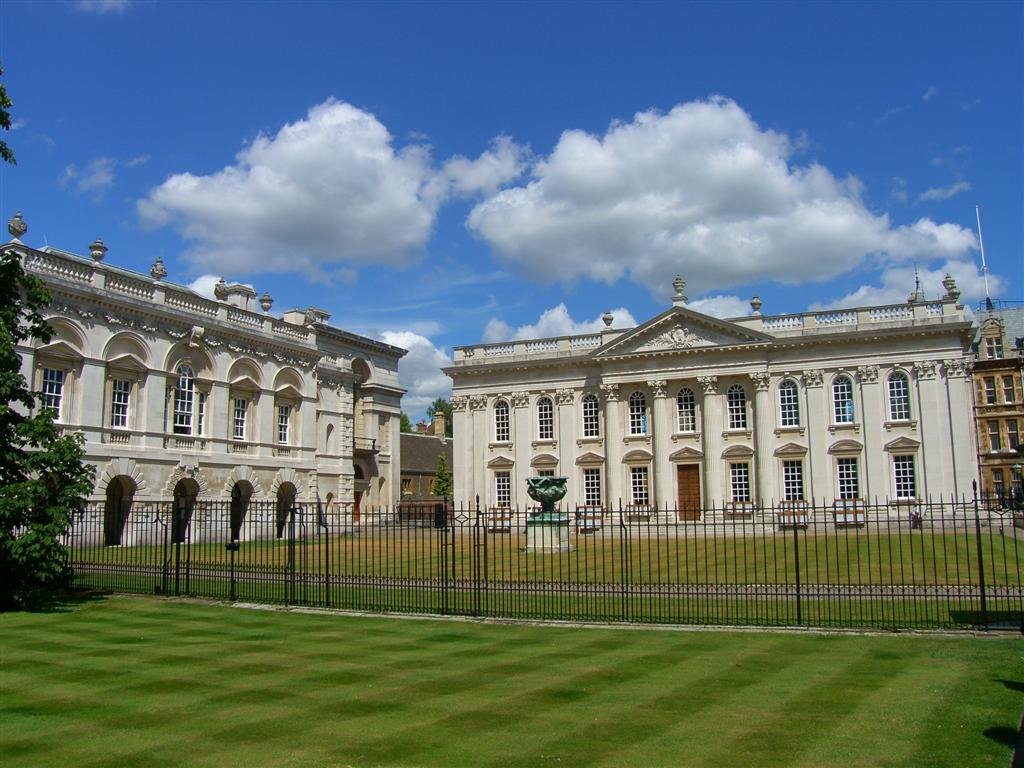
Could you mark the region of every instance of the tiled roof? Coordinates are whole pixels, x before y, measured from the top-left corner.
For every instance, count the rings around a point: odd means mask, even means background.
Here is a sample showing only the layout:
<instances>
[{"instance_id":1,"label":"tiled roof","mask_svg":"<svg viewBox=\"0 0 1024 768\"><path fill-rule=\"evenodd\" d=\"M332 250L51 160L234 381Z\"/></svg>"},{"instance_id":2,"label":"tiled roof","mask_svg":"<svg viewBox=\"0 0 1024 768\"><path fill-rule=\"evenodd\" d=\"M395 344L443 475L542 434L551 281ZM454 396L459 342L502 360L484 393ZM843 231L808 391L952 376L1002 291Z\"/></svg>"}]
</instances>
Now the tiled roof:
<instances>
[{"instance_id":1,"label":"tiled roof","mask_svg":"<svg viewBox=\"0 0 1024 768\"><path fill-rule=\"evenodd\" d=\"M438 457L444 452L449 471L452 471L453 451L453 442L451 438L441 439L432 435L423 435L412 433L402 433L400 437L401 441L401 474L420 472L433 474L437 470Z\"/></svg>"}]
</instances>

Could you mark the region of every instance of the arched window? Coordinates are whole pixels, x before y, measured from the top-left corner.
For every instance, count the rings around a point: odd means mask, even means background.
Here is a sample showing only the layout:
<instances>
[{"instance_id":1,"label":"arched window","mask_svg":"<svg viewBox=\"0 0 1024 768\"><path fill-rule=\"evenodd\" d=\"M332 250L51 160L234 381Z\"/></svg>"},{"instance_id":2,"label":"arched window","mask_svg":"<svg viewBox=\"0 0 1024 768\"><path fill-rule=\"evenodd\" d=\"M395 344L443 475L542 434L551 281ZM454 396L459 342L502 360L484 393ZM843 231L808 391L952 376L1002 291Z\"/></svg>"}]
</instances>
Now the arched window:
<instances>
[{"instance_id":1,"label":"arched window","mask_svg":"<svg viewBox=\"0 0 1024 768\"><path fill-rule=\"evenodd\" d=\"M195 375L191 367L183 364L176 369L177 379L174 390L173 419L173 434L189 435L193 434L193 414L195 402Z\"/></svg>"},{"instance_id":2,"label":"arched window","mask_svg":"<svg viewBox=\"0 0 1024 768\"><path fill-rule=\"evenodd\" d=\"M833 395L834 424L853 424L855 419L855 412L852 381L848 376L840 375L833 380L832 390Z\"/></svg>"},{"instance_id":3,"label":"arched window","mask_svg":"<svg viewBox=\"0 0 1024 768\"><path fill-rule=\"evenodd\" d=\"M800 425L800 418L798 392L798 388L796 382L788 378L779 384L780 427L796 427Z\"/></svg>"},{"instance_id":4,"label":"arched window","mask_svg":"<svg viewBox=\"0 0 1024 768\"><path fill-rule=\"evenodd\" d=\"M910 394L908 378L904 373L898 371L891 373L888 379L889 411L890 421L902 421L911 419L910 404Z\"/></svg>"},{"instance_id":5,"label":"arched window","mask_svg":"<svg viewBox=\"0 0 1024 768\"><path fill-rule=\"evenodd\" d=\"M583 397L581 402L582 412L583 437L599 437L599 407L598 398L592 394L588 394Z\"/></svg>"},{"instance_id":6,"label":"arched window","mask_svg":"<svg viewBox=\"0 0 1024 768\"><path fill-rule=\"evenodd\" d=\"M695 397L692 390L688 388L679 389L677 396L677 432L696 432L696 427Z\"/></svg>"},{"instance_id":7,"label":"arched window","mask_svg":"<svg viewBox=\"0 0 1024 768\"><path fill-rule=\"evenodd\" d=\"M494 436L495 442L510 442L510 431L509 408L507 401L499 400L494 407Z\"/></svg>"},{"instance_id":8,"label":"arched window","mask_svg":"<svg viewBox=\"0 0 1024 768\"><path fill-rule=\"evenodd\" d=\"M647 435L647 427L646 398L642 392L636 391L631 394L629 398L629 435Z\"/></svg>"},{"instance_id":9,"label":"arched window","mask_svg":"<svg viewBox=\"0 0 1024 768\"><path fill-rule=\"evenodd\" d=\"M554 427L553 405L551 399L547 397L541 397L537 402L537 435L539 440L551 440L554 436Z\"/></svg>"},{"instance_id":10,"label":"arched window","mask_svg":"<svg viewBox=\"0 0 1024 768\"><path fill-rule=\"evenodd\" d=\"M728 429L747 429L747 419L746 396L744 388L740 385L734 383L727 391Z\"/></svg>"}]
</instances>

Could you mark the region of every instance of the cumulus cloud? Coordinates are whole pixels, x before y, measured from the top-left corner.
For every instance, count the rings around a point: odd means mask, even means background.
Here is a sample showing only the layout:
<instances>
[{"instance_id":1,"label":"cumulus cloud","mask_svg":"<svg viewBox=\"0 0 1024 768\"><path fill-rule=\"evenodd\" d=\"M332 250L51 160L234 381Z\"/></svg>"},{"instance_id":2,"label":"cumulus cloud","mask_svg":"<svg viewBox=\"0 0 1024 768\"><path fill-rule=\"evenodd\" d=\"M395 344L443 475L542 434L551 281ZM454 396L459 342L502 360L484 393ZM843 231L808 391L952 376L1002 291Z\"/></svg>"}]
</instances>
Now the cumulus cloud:
<instances>
[{"instance_id":1,"label":"cumulus cloud","mask_svg":"<svg viewBox=\"0 0 1024 768\"><path fill-rule=\"evenodd\" d=\"M450 398L452 382L440 369L451 364L451 356L442 348L438 348L426 337L411 331L386 331L380 334L380 339L386 343L406 349L408 353L399 361L398 372L400 385L408 391L402 398L402 409L414 418L424 413L426 408L437 398Z\"/></svg>"},{"instance_id":2,"label":"cumulus cloud","mask_svg":"<svg viewBox=\"0 0 1024 768\"><path fill-rule=\"evenodd\" d=\"M937 87L931 84L922 95L922 100L926 102L931 101L939 92Z\"/></svg>"},{"instance_id":3,"label":"cumulus cloud","mask_svg":"<svg viewBox=\"0 0 1024 768\"><path fill-rule=\"evenodd\" d=\"M214 288L222 276L210 274L203 274L198 277L189 283L187 287L196 292L210 299L216 299ZM254 290L256 289L253 285L246 283L241 283ZM228 279L228 283L235 282Z\"/></svg>"},{"instance_id":4,"label":"cumulus cloud","mask_svg":"<svg viewBox=\"0 0 1024 768\"><path fill-rule=\"evenodd\" d=\"M605 326L601 315L592 320L579 322L572 319L564 303L543 311L536 323L523 325L516 328L497 318L493 318L488 322L483 335L484 344L520 339L543 338L592 333L602 330ZM629 328L637 324L629 310L621 307L610 311L613 317L612 328Z\"/></svg>"},{"instance_id":5,"label":"cumulus cloud","mask_svg":"<svg viewBox=\"0 0 1024 768\"><path fill-rule=\"evenodd\" d=\"M879 285L863 285L833 302L812 304L811 311L862 306L905 303L915 287L915 267L911 265L895 265L882 271ZM918 269L917 274L926 299L939 299L946 293L941 283L947 273L953 276L961 292L960 302L966 304L976 302L985 296L984 277L975 262L962 260L951 260L934 269ZM989 274L990 291L997 296L1007 289L1005 281L1000 276Z\"/></svg>"},{"instance_id":6,"label":"cumulus cloud","mask_svg":"<svg viewBox=\"0 0 1024 768\"><path fill-rule=\"evenodd\" d=\"M101 15L108 14L121 14L128 8L130 4L129 0L77 0L74 5L79 11Z\"/></svg>"},{"instance_id":7,"label":"cumulus cloud","mask_svg":"<svg viewBox=\"0 0 1024 768\"><path fill-rule=\"evenodd\" d=\"M735 318L745 316L751 313L750 301L734 295L717 295L703 298L687 303L690 309L719 318Z\"/></svg>"},{"instance_id":8,"label":"cumulus cloud","mask_svg":"<svg viewBox=\"0 0 1024 768\"><path fill-rule=\"evenodd\" d=\"M80 194L88 194L101 195L114 185L114 172L116 165L116 161L108 157L98 157L90 162L85 168L78 168L74 163L67 166L58 180L58 184L63 188L69 188Z\"/></svg>"},{"instance_id":9,"label":"cumulus cloud","mask_svg":"<svg viewBox=\"0 0 1024 768\"><path fill-rule=\"evenodd\" d=\"M668 112L644 111L627 123L613 123L602 137L576 130L564 131L552 153L534 163L529 181L495 193L472 208L466 226L489 243L499 258L519 269L527 278L541 282L569 282L582 278L610 283L626 278L647 286L660 298L669 296L671 275L681 271L693 293L769 279L792 284L830 279L860 265L867 257L895 260L961 257L975 245L973 233L961 227L923 219L909 226L894 226L886 215L873 214L861 200L861 183L854 177L838 179L822 165L792 166L793 144L786 135L759 127L736 103L723 97L680 105Z\"/></svg>"},{"instance_id":10,"label":"cumulus cloud","mask_svg":"<svg viewBox=\"0 0 1024 768\"><path fill-rule=\"evenodd\" d=\"M971 186L968 182L960 181L945 187L933 187L926 190L917 197L918 202L927 201L937 201L949 199L960 193L971 190Z\"/></svg>"},{"instance_id":11,"label":"cumulus cloud","mask_svg":"<svg viewBox=\"0 0 1024 768\"><path fill-rule=\"evenodd\" d=\"M493 194L502 186L520 177L524 172L530 157L530 149L517 144L508 136L500 136L492 141L491 148L483 153L474 161L462 156L455 156L444 162L443 171L455 191L465 196L479 193Z\"/></svg>"}]
</instances>

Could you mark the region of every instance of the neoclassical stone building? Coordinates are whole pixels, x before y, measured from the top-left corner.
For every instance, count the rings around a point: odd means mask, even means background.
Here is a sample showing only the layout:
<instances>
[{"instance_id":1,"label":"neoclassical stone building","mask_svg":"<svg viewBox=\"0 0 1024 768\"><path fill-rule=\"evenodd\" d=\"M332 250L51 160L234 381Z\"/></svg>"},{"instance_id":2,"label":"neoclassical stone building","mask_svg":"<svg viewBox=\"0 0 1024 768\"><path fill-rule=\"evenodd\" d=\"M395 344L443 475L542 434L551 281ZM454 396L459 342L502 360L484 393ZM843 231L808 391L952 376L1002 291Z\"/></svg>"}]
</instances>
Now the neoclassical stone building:
<instances>
[{"instance_id":1,"label":"neoclassical stone building","mask_svg":"<svg viewBox=\"0 0 1024 768\"><path fill-rule=\"evenodd\" d=\"M159 258L147 276L105 262L107 248L97 239L86 258L51 247L35 249L20 242L26 228L19 214L8 224L14 239L3 248L17 252L27 271L43 279L54 300L45 314L54 334L50 343L21 346L22 372L67 429L83 433L87 460L97 467L94 497L118 508L128 501L232 499L242 510L251 499L276 500L283 509L295 501L320 501L330 515L357 520L361 509L391 504L397 500L400 466L398 361L406 351L332 326L327 312L314 308L271 315L272 298L243 285L218 284L216 302L166 280L166 269Z\"/></svg>"},{"instance_id":2,"label":"neoclassical stone building","mask_svg":"<svg viewBox=\"0 0 1024 768\"><path fill-rule=\"evenodd\" d=\"M695 519L709 506L741 513L777 502L860 500L910 504L915 500L970 494L977 472L974 450L970 345L973 333L952 278L946 277L944 298L925 302L916 290L907 304L765 317L755 296L752 315L724 321L689 309L678 277L671 309L630 330L612 329L610 313L601 333L456 348L448 374L453 378L456 502L493 508L529 506L525 477L544 473L568 476L569 491L562 507L599 506Z\"/></svg>"}]
</instances>

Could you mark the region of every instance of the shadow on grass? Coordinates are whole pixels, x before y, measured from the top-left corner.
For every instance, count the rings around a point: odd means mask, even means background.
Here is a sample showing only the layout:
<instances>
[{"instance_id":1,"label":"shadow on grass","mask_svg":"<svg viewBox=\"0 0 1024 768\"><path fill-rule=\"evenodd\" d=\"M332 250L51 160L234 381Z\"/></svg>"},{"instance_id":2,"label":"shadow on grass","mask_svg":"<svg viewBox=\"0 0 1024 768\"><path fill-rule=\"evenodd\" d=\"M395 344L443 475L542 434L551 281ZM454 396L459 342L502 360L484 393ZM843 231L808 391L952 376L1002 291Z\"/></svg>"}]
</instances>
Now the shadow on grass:
<instances>
[{"instance_id":1,"label":"shadow on grass","mask_svg":"<svg viewBox=\"0 0 1024 768\"><path fill-rule=\"evenodd\" d=\"M57 591L35 604L19 610L29 613L65 613L73 611L80 606L104 600L113 593L108 590L86 589L68 589Z\"/></svg>"},{"instance_id":2,"label":"shadow on grass","mask_svg":"<svg viewBox=\"0 0 1024 768\"><path fill-rule=\"evenodd\" d=\"M1007 689L1018 692L1024 693L1024 682L1004 679L995 679L995 681L1003 684Z\"/></svg>"},{"instance_id":3,"label":"shadow on grass","mask_svg":"<svg viewBox=\"0 0 1024 768\"><path fill-rule=\"evenodd\" d=\"M972 610L970 611L950 611L950 618L956 623L966 627L986 627L994 629L1024 629L1024 612L1018 611L987 611L984 615L979 611Z\"/></svg>"}]
</instances>

